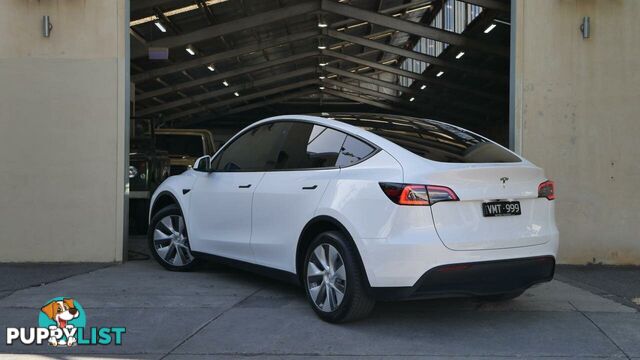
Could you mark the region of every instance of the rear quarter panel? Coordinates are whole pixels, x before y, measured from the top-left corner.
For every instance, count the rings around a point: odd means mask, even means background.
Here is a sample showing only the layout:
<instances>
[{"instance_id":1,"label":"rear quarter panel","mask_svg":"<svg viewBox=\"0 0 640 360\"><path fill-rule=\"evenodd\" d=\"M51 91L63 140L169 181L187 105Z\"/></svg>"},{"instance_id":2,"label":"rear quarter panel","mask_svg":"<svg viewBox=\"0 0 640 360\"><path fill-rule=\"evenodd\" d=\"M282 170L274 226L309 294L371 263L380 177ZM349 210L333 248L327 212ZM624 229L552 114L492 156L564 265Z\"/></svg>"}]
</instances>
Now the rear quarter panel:
<instances>
[{"instance_id":1,"label":"rear quarter panel","mask_svg":"<svg viewBox=\"0 0 640 360\"><path fill-rule=\"evenodd\" d=\"M381 225L385 223L388 216L396 206L382 192L379 185L379 181L394 182L402 182L403 176L402 168L396 160L384 151L380 151L364 162L350 167L342 168L337 178L330 183L316 211L316 216L323 215L334 217L342 223L351 232L351 236L355 238L370 237L378 237L385 232Z\"/></svg>"},{"instance_id":2,"label":"rear quarter panel","mask_svg":"<svg viewBox=\"0 0 640 360\"><path fill-rule=\"evenodd\" d=\"M343 224L353 238L361 257L370 286L412 286L415 282L435 261L428 254L440 253L445 249L435 230L429 207L423 206L398 206L387 197L379 186L379 182L405 182L405 170L397 160L385 151L381 151L377 155L358 165L342 169L338 177L328 189L318 209L318 215L331 216Z\"/></svg>"}]
</instances>

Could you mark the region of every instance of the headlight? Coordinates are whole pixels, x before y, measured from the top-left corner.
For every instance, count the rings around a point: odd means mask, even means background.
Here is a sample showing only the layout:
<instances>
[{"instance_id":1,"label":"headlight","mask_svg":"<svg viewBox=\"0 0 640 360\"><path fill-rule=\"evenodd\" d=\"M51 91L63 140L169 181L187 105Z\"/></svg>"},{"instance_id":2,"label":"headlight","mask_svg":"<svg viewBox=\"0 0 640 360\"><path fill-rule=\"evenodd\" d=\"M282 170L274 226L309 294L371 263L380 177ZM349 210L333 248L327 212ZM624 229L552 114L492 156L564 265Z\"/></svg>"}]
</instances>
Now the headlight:
<instances>
[{"instance_id":1,"label":"headlight","mask_svg":"<svg viewBox=\"0 0 640 360\"><path fill-rule=\"evenodd\" d=\"M135 178L133 177L137 176L138 172L137 168L134 166L130 165L129 168L129 178Z\"/></svg>"}]
</instances>

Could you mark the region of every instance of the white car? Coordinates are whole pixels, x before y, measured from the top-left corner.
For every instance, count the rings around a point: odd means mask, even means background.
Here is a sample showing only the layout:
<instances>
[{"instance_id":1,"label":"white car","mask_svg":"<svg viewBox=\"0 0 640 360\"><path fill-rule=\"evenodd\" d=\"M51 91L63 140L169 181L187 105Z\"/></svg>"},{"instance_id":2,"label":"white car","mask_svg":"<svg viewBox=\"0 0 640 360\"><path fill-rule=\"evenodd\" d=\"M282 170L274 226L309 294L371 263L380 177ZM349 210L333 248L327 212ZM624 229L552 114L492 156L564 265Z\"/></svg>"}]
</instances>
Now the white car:
<instances>
[{"instance_id":1,"label":"white car","mask_svg":"<svg viewBox=\"0 0 640 360\"><path fill-rule=\"evenodd\" d=\"M213 156L199 159L192 170L165 180L153 194L150 212L149 245L156 260L169 270L189 270L201 259L211 258L302 284L312 307L322 319L332 322L342 322L364 317L373 309L376 300L462 296L477 296L489 299L507 299L517 296L534 284L552 280L559 238L554 216L554 184L545 178L543 170L494 142L462 128L441 122L407 117L375 114L335 114L331 118L298 115L278 116L254 123L237 134Z\"/></svg>"}]
</instances>

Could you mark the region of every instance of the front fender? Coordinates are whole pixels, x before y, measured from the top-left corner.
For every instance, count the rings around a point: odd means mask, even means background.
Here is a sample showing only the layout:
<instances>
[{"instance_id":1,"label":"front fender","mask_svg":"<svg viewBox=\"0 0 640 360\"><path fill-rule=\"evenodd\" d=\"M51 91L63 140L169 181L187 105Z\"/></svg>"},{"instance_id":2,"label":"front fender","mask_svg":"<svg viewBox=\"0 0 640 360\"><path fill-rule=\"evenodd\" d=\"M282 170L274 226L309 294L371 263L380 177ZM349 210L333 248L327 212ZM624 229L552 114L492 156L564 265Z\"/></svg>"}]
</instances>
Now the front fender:
<instances>
[{"instance_id":1,"label":"front fender","mask_svg":"<svg viewBox=\"0 0 640 360\"><path fill-rule=\"evenodd\" d=\"M189 209L190 197L190 192L198 178L199 173L193 170L188 170L179 175L169 177L159 185L152 195L149 206L149 223L151 219L156 201L164 196L171 196L178 204L184 213Z\"/></svg>"}]
</instances>

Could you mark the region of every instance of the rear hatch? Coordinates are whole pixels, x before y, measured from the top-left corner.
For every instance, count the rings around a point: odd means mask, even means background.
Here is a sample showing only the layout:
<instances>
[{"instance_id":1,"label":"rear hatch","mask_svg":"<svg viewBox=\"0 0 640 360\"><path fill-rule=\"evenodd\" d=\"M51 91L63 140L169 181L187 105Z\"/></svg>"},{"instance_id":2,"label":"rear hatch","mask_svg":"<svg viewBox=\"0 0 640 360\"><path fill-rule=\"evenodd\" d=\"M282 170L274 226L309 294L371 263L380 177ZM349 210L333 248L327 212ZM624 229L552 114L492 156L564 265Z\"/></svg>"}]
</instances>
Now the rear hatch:
<instances>
[{"instance_id":1,"label":"rear hatch","mask_svg":"<svg viewBox=\"0 0 640 360\"><path fill-rule=\"evenodd\" d=\"M543 170L527 162L501 164L446 164L443 169L428 173L428 184L448 186L458 195L459 201L439 202L430 207L437 232L444 245L453 250L480 250L519 247L542 244L548 241L555 232L553 201L538 197L538 185L545 181ZM520 214L488 217L483 212L483 203L504 201L519 202Z\"/></svg>"},{"instance_id":2,"label":"rear hatch","mask_svg":"<svg viewBox=\"0 0 640 360\"><path fill-rule=\"evenodd\" d=\"M383 114L337 114L336 119L360 127L377 136L375 142L402 163L405 184L426 185L438 185L448 187L456 193L460 201L448 201L436 202L430 206L435 227L444 245L453 250L482 250L530 246L545 243L557 234L554 218L554 202L538 196L538 185L546 180L542 170L509 150L477 134L457 126L433 120ZM483 203L499 202L487 209L495 209L494 205L502 208L519 205L520 214L516 215L486 217L483 211ZM438 195L435 189L433 199Z\"/></svg>"}]
</instances>

